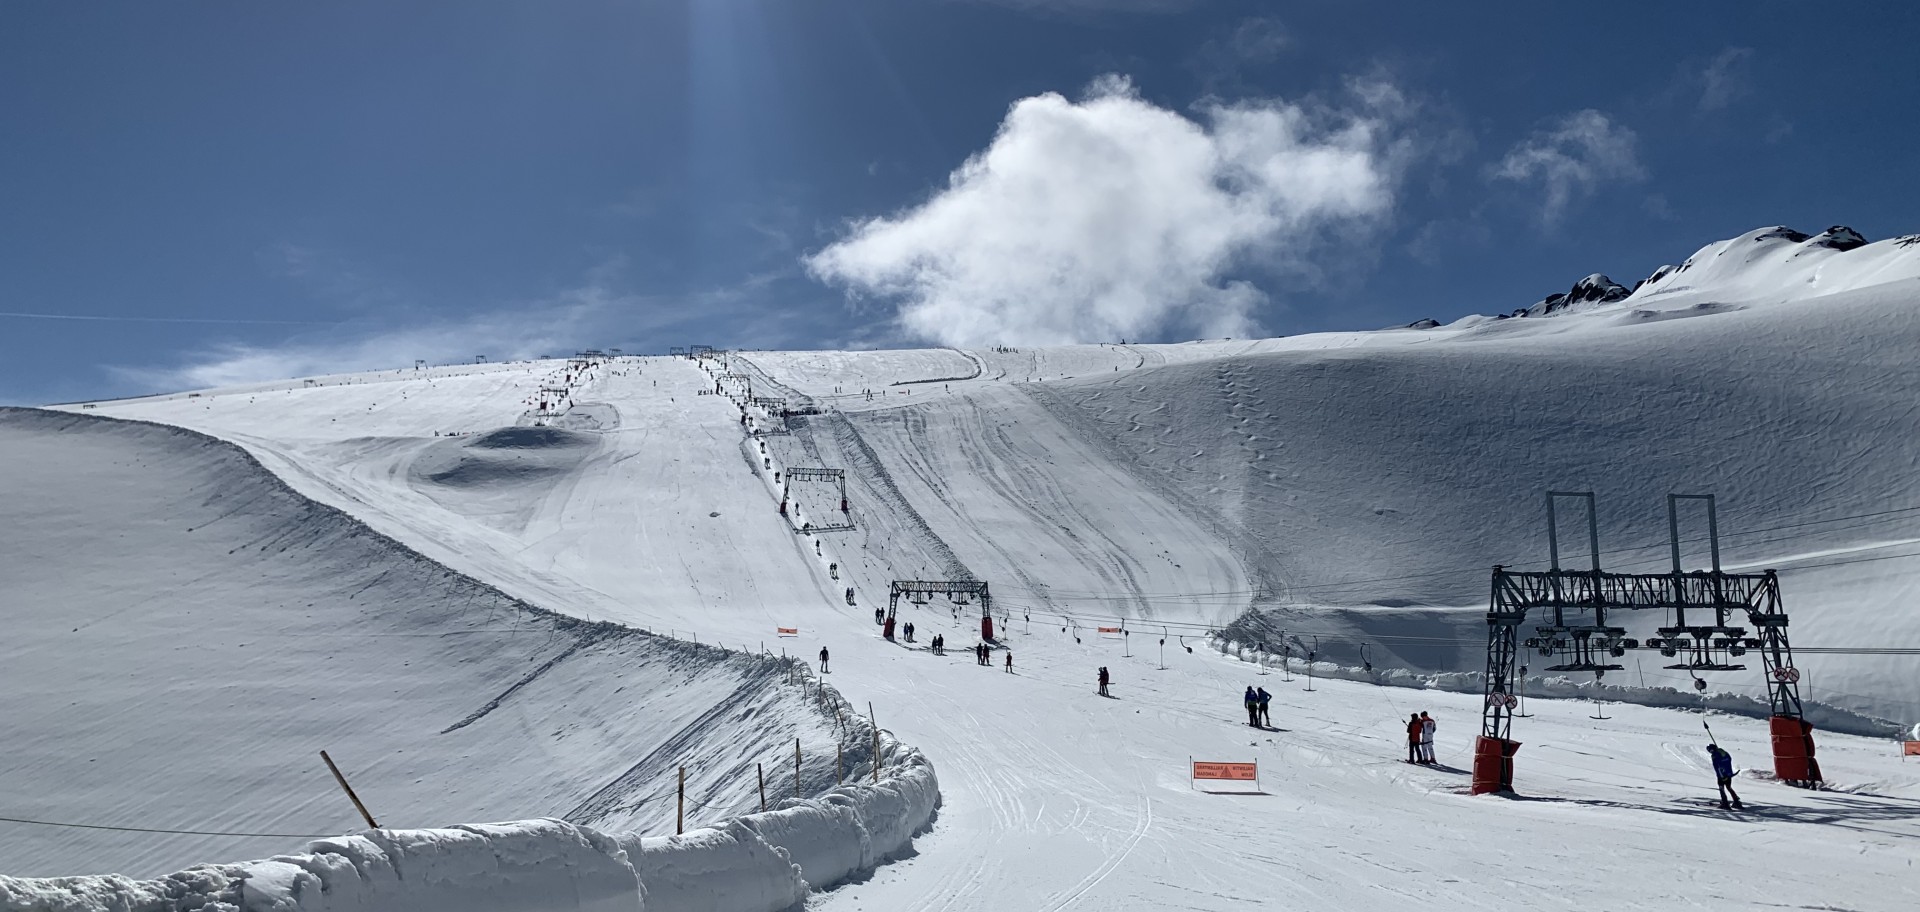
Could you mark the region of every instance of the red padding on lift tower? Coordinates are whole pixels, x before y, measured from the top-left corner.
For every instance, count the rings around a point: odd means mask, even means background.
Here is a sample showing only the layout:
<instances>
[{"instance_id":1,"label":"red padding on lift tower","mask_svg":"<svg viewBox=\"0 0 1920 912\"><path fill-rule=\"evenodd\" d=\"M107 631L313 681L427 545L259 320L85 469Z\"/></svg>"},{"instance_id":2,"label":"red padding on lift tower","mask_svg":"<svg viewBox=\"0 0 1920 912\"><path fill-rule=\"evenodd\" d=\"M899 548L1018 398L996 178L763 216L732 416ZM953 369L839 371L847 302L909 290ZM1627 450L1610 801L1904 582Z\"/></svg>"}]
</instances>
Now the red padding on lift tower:
<instances>
[{"instance_id":1,"label":"red padding on lift tower","mask_svg":"<svg viewBox=\"0 0 1920 912\"><path fill-rule=\"evenodd\" d=\"M993 641L994 637L993 635L994 631L992 618L989 616L983 616L981 624L981 635L983 640L988 641Z\"/></svg>"},{"instance_id":2,"label":"red padding on lift tower","mask_svg":"<svg viewBox=\"0 0 1920 912\"><path fill-rule=\"evenodd\" d=\"M1476 795L1495 792L1512 791L1512 758L1521 746L1520 742L1482 735L1477 738L1473 763L1471 792Z\"/></svg>"},{"instance_id":3,"label":"red padding on lift tower","mask_svg":"<svg viewBox=\"0 0 1920 912\"><path fill-rule=\"evenodd\" d=\"M1822 779L1815 755L1815 748L1812 736L1813 726L1802 718L1780 715L1770 717L1770 728L1773 748L1775 775L1781 780L1793 783L1816 783Z\"/></svg>"}]
</instances>

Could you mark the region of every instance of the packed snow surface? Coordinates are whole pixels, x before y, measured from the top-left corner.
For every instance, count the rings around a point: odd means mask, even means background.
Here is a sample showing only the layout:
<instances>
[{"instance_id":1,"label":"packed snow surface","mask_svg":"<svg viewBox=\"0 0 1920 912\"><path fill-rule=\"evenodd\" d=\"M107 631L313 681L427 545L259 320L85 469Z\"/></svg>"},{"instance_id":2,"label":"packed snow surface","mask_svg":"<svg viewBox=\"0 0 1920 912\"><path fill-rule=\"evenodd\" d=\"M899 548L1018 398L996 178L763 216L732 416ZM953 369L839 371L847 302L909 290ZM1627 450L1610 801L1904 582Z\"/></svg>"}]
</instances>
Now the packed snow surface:
<instances>
[{"instance_id":1,"label":"packed snow surface","mask_svg":"<svg viewBox=\"0 0 1920 912\"><path fill-rule=\"evenodd\" d=\"M1526 319L1467 318L1445 327L1255 340L904 352L754 352L707 360L628 358L583 369L559 362L391 372L98 404L90 412L183 425L239 443L293 486L442 563L539 607L733 647L833 654L829 681L940 768L942 811L911 857L807 901L824 909L1154 909L1609 906L1906 909L1920 899L1920 772L1888 738L1819 732L1819 758L1833 790L1809 793L1771 782L1764 721L1690 709L1689 678L1637 653L1611 693L1662 706L1534 698L1518 724L1517 798L1465 795L1479 695L1376 685L1480 670L1488 567L1545 564L1543 490L1596 491L1603 566L1624 572L1664 568L1666 493L1717 493L1728 568L1779 568L1796 647L1916 646L1920 481L1914 480L1920 273L1897 241L1857 246L1783 237L1726 241L1625 299ZM1855 711L1863 732L1920 720L1914 656L1804 653L1805 696ZM989 669L970 664L981 605L901 600L917 642L884 641L873 622L891 579L988 580L1003 641ZM1236 619L1268 628L1297 651L1283 664L1207 638ZM1717 808L1702 724L1735 755L1745 812ZM1440 720L1438 766L1404 764L1404 722L1421 709ZM1257 786L1190 781L1188 760L1260 762ZM565 373L571 408L531 430L539 388ZM1274 692L1274 729L1248 727L1239 696L1251 684ZM1585 565L1584 516L1563 514L1562 560ZM1756 691L1758 668L1710 675L1717 697ZM847 511L834 484L784 474L797 466L846 470ZM1341 667L1373 662L1377 676L1324 664L1309 678L1297 657L1308 648ZM1697 514L1682 533L1689 568L1705 561ZM749 395L814 412L780 419ZM1097 667L1113 669L1113 697L1092 694ZM809 847L828 864L844 841Z\"/></svg>"},{"instance_id":2,"label":"packed snow surface","mask_svg":"<svg viewBox=\"0 0 1920 912\"><path fill-rule=\"evenodd\" d=\"M7 797L0 816L52 823L258 835L174 835L0 821L0 870L13 875L60 875L107 871L150 877L197 862L260 857L364 826L317 754L327 748L383 825L404 827L550 815L619 832L672 833L675 770L685 763L694 824L757 808L754 763L775 768L776 795L793 793L793 738L807 745L801 792L811 798L834 785L835 719L786 683L783 664L538 610L422 558L349 517L294 494L236 447L179 429L48 412L0 410L0 459L8 468L0 533L9 635L0 644L0 717L7 719L0 773Z\"/></svg>"}]
</instances>

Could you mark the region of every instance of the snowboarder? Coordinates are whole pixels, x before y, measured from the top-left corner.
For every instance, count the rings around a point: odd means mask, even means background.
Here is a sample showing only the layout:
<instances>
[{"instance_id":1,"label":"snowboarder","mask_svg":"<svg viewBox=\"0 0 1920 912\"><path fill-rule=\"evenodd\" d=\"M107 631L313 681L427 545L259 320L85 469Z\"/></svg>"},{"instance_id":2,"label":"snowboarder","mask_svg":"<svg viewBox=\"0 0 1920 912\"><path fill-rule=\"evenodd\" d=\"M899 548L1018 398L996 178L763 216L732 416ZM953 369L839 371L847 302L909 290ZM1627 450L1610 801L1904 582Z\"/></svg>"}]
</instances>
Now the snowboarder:
<instances>
[{"instance_id":1,"label":"snowboarder","mask_svg":"<svg viewBox=\"0 0 1920 912\"><path fill-rule=\"evenodd\" d=\"M1731 797L1731 807L1735 809L1744 808L1733 786L1734 771L1730 753L1718 747L1717 743L1710 743L1706 748L1711 758L1720 794L1720 809L1729 809L1729 797Z\"/></svg>"},{"instance_id":2,"label":"snowboarder","mask_svg":"<svg viewBox=\"0 0 1920 912\"><path fill-rule=\"evenodd\" d=\"M1098 685L1097 694L1104 697L1109 695L1108 691L1109 679L1109 672L1107 667L1101 666L1098 670L1097 681Z\"/></svg>"},{"instance_id":3,"label":"snowboarder","mask_svg":"<svg viewBox=\"0 0 1920 912\"><path fill-rule=\"evenodd\" d=\"M1250 686L1245 689L1244 700L1244 705L1249 717L1249 726L1259 727L1259 709L1258 698L1254 687Z\"/></svg>"},{"instance_id":4,"label":"snowboarder","mask_svg":"<svg viewBox=\"0 0 1920 912\"><path fill-rule=\"evenodd\" d=\"M1005 655L1005 672L1009 674L1013 674L1013 661L1011 652L1009 649Z\"/></svg>"},{"instance_id":5,"label":"snowboarder","mask_svg":"<svg viewBox=\"0 0 1920 912\"><path fill-rule=\"evenodd\" d=\"M1421 737L1420 748L1421 762L1430 765L1435 764L1434 749L1434 737L1437 726L1435 721L1431 719L1428 713L1423 711L1420 715L1421 723Z\"/></svg>"},{"instance_id":6,"label":"snowboarder","mask_svg":"<svg viewBox=\"0 0 1920 912\"><path fill-rule=\"evenodd\" d=\"M1420 750L1421 742L1424 731L1424 725L1418 713L1412 713L1406 730L1408 737L1408 763L1420 763Z\"/></svg>"},{"instance_id":7,"label":"snowboarder","mask_svg":"<svg viewBox=\"0 0 1920 912\"><path fill-rule=\"evenodd\" d=\"M828 673L829 650L824 646L820 649L819 657L822 673Z\"/></svg>"},{"instance_id":8,"label":"snowboarder","mask_svg":"<svg viewBox=\"0 0 1920 912\"><path fill-rule=\"evenodd\" d=\"M1270 705L1271 695L1261 687L1256 690L1259 721L1263 726L1271 727L1270 714Z\"/></svg>"}]
</instances>

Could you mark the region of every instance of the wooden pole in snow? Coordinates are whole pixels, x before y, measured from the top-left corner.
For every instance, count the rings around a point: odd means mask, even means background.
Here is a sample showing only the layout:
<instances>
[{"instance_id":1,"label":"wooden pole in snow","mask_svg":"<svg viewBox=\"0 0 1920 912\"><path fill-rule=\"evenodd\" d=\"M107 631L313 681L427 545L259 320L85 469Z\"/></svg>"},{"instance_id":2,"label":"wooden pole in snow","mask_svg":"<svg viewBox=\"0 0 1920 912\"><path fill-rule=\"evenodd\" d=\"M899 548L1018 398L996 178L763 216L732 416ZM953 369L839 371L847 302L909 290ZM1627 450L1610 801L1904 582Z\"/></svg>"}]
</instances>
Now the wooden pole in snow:
<instances>
[{"instance_id":1,"label":"wooden pole in snow","mask_svg":"<svg viewBox=\"0 0 1920 912\"><path fill-rule=\"evenodd\" d=\"M872 730L873 749L872 754L872 781L877 784L880 761L879 738L879 731L872 703L869 701L870 723Z\"/></svg>"},{"instance_id":2,"label":"wooden pole in snow","mask_svg":"<svg viewBox=\"0 0 1920 912\"><path fill-rule=\"evenodd\" d=\"M796 736L795 743L795 767L796 773L794 794L797 799L801 796L801 751L800 738Z\"/></svg>"},{"instance_id":3,"label":"wooden pole in snow","mask_svg":"<svg viewBox=\"0 0 1920 912\"><path fill-rule=\"evenodd\" d=\"M683 831L684 819L684 798L685 766L680 766L678 772L678 793L676 817L676 835L681 835Z\"/></svg>"},{"instance_id":4,"label":"wooden pole in snow","mask_svg":"<svg viewBox=\"0 0 1920 912\"><path fill-rule=\"evenodd\" d=\"M352 789L343 775L325 750L321 750L321 756L337 781L371 829L378 829L379 826Z\"/></svg>"},{"instance_id":5,"label":"wooden pole in snow","mask_svg":"<svg viewBox=\"0 0 1920 912\"><path fill-rule=\"evenodd\" d=\"M760 802L760 811L765 813L766 807L766 797L763 764L756 762L756 773L758 782Z\"/></svg>"}]
</instances>

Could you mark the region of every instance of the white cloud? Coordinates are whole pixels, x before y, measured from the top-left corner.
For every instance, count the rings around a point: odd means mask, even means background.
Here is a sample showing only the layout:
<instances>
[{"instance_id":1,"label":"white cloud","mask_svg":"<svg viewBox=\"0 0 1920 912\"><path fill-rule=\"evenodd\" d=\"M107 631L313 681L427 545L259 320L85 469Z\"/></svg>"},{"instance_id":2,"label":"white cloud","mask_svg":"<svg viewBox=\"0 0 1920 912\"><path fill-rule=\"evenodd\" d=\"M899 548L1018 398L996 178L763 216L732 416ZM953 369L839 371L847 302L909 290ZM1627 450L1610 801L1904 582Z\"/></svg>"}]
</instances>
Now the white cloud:
<instances>
[{"instance_id":1,"label":"white cloud","mask_svg":"<svg viewBox=\"0 0 1920 912\"><path fill-rule=\"evenodd\" d=\"M1730 47L1721 51L1699 75L1701 94L1698 104L1699 110L1708 111L1723 109L1748 91L1748 85L1746 61L1752 57L1754 49L1745 47Z\"/></svg>"},{"instance_id":2,"label":"white cloud","mask_svg":"<svg viewBox=\"0 0 1920 912\"><path fill-rule=\"evenodd\" d=\"M1490 171L1490 177L1522 183L1538 183L1545 193L1541 220L1548 225L1557 224L1575 201L1590 196L1600 184L1610 181L1637 181L1645 176L1636 156L1636 135L1630 128L1612 123L1604 113L1589 109L1569 115L1548 129L1538 131L1512 148Z\"/></svg>"},{"instance_id":3,"label":"white cloud","mask_svg":"<svg viewBox=\"0 0 1920 912\"><path fill-rule=\"evenodd\" d=\"M1389 212L1402 145L1389 134L1410 106L1390 85L1355 85L1350 112L1272 100L1203 104L1196 120L1145 102L1122 77L1104 77L1077 103L1053 92L1015 102L989 147L966 161L929 201L899 214L858 222L846 237L805 260L815 278L898 303L897 327L908 335L949 344L1055 344L1184 333L1211 337L1248 335L1258 330L1255 312L1267 295L1240 275L1248 268L1303 276L1328 236L1365 226Z\"/></svg>"}]
</instances>

